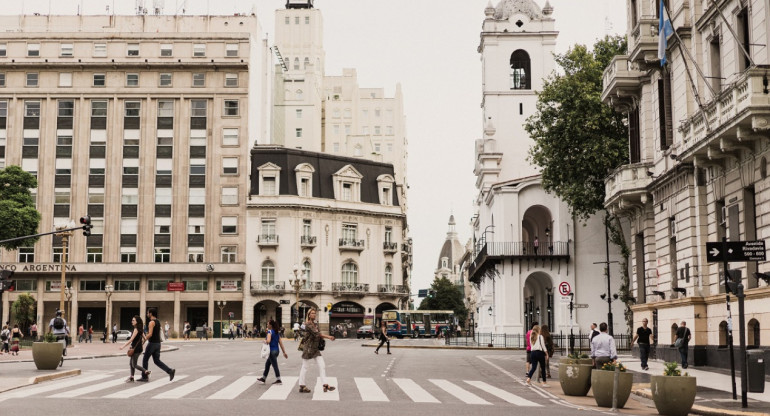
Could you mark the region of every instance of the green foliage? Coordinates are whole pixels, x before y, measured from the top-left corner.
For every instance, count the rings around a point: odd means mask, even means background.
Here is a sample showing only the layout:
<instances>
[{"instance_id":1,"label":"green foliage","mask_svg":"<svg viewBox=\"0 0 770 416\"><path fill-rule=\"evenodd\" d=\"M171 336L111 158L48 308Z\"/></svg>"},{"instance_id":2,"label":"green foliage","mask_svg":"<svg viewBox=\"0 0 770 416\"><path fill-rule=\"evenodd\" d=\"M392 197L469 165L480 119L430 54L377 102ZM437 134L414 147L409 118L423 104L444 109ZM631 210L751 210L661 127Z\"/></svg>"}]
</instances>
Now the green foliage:
<instances>
[{"instance_id":1,"label":"green foliage","mask_svg":"<svg viewBox=\"0 0 770 416\"><path fill-rule=\"evenodd\" d=\"M460 287L454 284L445 277L436 277L431 285L431 290L434 291L432 296L426 297L421 303L418 310L453 310L455 315L462 326L468 312L463 300L463 295Z\"/></svg>"},{"instance_id":2,"label":"green foliage","mask_svg":"<svg viewBox=\"0 0 770 416\"><path fill-rule=\"evenodd\" d=\"M554 193L566 202L575 216L585 220L604 206L604 179L608 172L628 161L627 129L623 115L601 102L603 70L608 66L614 56L624 54L627 49L626 38L619 36L609 37L596 41L592 51L583 45L577 44L562 55L556 55L555 61L564 71L564 75L554 73L546 79L542 91L538 92L537 112L526 121L525 128L535 142L529 153L529 160L540 168L544 190Z\"/></svg>"},{"instance_id":3,"label":"green foliage","mask_svg":"<svg viewBox=\"0 0 770 416\"><path fill-rule=\"evenodd\" d=\"M47 343L52 343L57 342L57 339L55 335L51 332L46 332L43 338L43 341Z\"/></svg>"},{"instance_id":4,"label":"green foliage","mask_svg":"<svg viewBox=\"0 0 770 416\"><path fill-rule=\"evenodd\" d=\"M665 362L663 375L666 376L682 376L681 370L677 367L680 365L676 362ZM688 373L684 373L684 376L688 376Z\"/></svg>"},{"instance_id":5,"label":"green foliage","mask_svg":"<svg viewBox=\"0 0 770 416\"><path fill-rule=\"evenodd\" d=\"M586 359L590 357L587 354L583 353L570 353L572 354L568 354L567 358L572 359Z\"/></svg>"},{"instance_id":6,"label":"green foliage","mask_svg":"<svg viewBox=\"0 0 770 416\"><path fill-rule=\"evenodd\" d=\"M35 177L23 170L18 166L9 166L0 171L0 240L10 239L23 236L36 234L41 217L40 213L36 209L30 190L37 187L37 181ZM10 250L33 245L37 241L37 237L0 244L0 247Z\"/></svg>"},{"instance_id":7,"label":"green foliage","mask_svg":"<svg viewBox=\"0 0 770 416\"><path fill-rule=\"evenodd\" d=\"M606 371L615 371L616 367L620 372L626 372L626 368L621 362L617 361L612 361L604 364L601 368L601 370Z\"/></svg>"},{"instance_id":8,"label":"green foliage","mask_svg":"<svg viewBox=\"0 0 770 416\"><path fill-rule=\"evenodd\" d=\"M18 323L23 333L27 333L27 329L35 319L36 313L36 300L29 293L20 293L11 306L11 310L13 314L15 322Z\"/></svg>"}]
</instances>

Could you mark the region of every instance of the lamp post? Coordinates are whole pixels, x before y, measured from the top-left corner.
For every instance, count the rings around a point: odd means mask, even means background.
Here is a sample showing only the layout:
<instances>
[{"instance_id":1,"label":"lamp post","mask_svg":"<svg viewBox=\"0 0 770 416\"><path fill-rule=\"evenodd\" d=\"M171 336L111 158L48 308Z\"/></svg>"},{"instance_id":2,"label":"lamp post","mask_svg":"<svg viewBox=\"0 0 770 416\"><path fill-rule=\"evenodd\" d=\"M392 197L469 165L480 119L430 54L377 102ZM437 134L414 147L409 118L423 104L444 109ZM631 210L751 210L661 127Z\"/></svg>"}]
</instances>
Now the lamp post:
<instances>
[{"instance_id":1,"label":"lamp post","mask_svg":"<svg viewBox=\"0 0 770 416\"><path fill-rule=\"evenodd\" d=\"M217 305L220 310L220 338L223 338L223 331L222 327L223 323L222 314L227 302L222 300L218 301L217 300Z\"/></svg>"},{"instance_id":2,"label":"lamp post","mask_svg":"<svg viewBox=\"0 0 770 416\"><path fill-rule=\"evenodd\" d=\"M112 319L112 313L110 301L111 296L114 290L114 285L106 285L104 290L106 295L107 301L107 315L106 313L107 321L107 333L105 336L105 342L111 335L112 327L111 323Z\"/></svg>"},{"instance_id":3,"label":"lamp post","mask_svg":"<svg viewBox=\"0 0 770 416\"><path fill-rule=\"evenodd\" d=\"M299 322L299 302L300 304L299 295L300 288L306 283L306 279L299 277L299 266L295 263L292 270L292 274L290 274L289 284L293 287L296 297L296 313L294 322ZM293 279L291 278L293 275Z\"/></svg>"},{"instance_id":4,"label":"lamp post","mask_svg":"<svg viewBox=\"0 0 770 416\"><path fill-rule=\"evenodd\" d=\"M71 287L66 287L65 286L64 291L67 301L68 307L68 311L67 313L68 319L71 319L72 313L72 306L71 299L75 293L75 289ZM70 326L75 324L74 322L70 322Z\"/></svg>"}]
</instances>

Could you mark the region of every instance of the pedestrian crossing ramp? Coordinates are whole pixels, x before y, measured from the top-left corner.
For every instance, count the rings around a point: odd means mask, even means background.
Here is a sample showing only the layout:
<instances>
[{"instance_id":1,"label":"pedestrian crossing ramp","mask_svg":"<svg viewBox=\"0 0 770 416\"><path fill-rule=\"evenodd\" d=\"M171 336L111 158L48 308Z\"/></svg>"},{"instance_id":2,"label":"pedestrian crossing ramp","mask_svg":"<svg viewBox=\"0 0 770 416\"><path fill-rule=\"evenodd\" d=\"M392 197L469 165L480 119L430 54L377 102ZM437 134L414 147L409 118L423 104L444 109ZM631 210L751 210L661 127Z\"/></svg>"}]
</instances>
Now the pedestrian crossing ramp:
<instances>
[{"instance_id":1,"label":"pedestrian crossing ramp","mask_svg":"<svg viewBox=\"0 0 770 416\"><path fill-rule=\"evenodd\" d=\"M0 401L29 398L66 399L90 398L119 400L132 398L224 400L241 399L267 401L305 400L324 401L391 402L407 402L427 404L461 404L485 406L496 405L531 407L540 407L540 404L484 381L435 379L417 380L406 378L377 379L366 377L341 378L327 377L328 384L338 387L335 391L323 393L323 384L320 378L308 383L312 393L298 393L298 376L284 376L282 385L269 384L275 379L269 379L267 385L262 385L255 374L237 377L221 375L207 375L196 377L180 374L171 383L167 377L158 377L147 383L125 383L125 376L118 378L115 374L91 372L80 376L11 391L0 395Z\"/></svg>"}]
</instances>

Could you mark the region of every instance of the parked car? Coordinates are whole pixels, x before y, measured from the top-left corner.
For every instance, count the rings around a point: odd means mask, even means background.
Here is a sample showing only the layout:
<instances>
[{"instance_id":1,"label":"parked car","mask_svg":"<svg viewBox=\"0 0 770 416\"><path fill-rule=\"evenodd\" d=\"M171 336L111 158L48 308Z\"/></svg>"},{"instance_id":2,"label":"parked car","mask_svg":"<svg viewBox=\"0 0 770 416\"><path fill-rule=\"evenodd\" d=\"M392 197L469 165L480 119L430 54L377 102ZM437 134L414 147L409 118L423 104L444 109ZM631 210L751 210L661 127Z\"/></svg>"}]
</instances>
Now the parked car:
<instances>
[{"instance_id":1,"label":"parked car","mask_svg":"<svg viewBox=\"0 0 770 416\"><path fill-rule=\"evenodd\" d=\"M130 339L132 332L127 330L119 330L117 333L117 339L120 340L124 340L126 341Z\"/></svg>"},{"instance_id":2,"label":"parked car","mask_svg":"<svg viewBox=\"0 0 770 416\"><path fill-rule=\"evenodd\" d=\"M374 333L373 329L371 325L365 325L360 327L359 327L357 331L357 337L358 339L365 338L369 338L374 339Z\"/></svg>"}]
</instances>

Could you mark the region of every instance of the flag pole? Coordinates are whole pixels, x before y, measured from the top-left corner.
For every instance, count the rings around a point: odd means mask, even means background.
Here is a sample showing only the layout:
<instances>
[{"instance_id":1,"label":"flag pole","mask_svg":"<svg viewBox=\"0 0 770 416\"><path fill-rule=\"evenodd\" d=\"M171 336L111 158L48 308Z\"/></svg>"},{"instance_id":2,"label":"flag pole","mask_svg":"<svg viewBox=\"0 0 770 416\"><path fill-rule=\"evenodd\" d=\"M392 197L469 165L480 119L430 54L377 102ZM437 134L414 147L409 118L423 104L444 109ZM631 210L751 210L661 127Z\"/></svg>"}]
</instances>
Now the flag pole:
<instances>
[{"instance_id":1,"label":"flag pole","mask_svg":"<svg viewBox=\"0 0 770 416\"><path fill-rule=\"evenodd\" d=\"M735 39L742 52L749 61L751 66L755 66L755 63L749 53L741 42L733 28L731 24L728 22L718 4L715 0L711 0L712 5L716 8L720 16L724 22L726 26Z\"/></svg>"}]
</instances>

